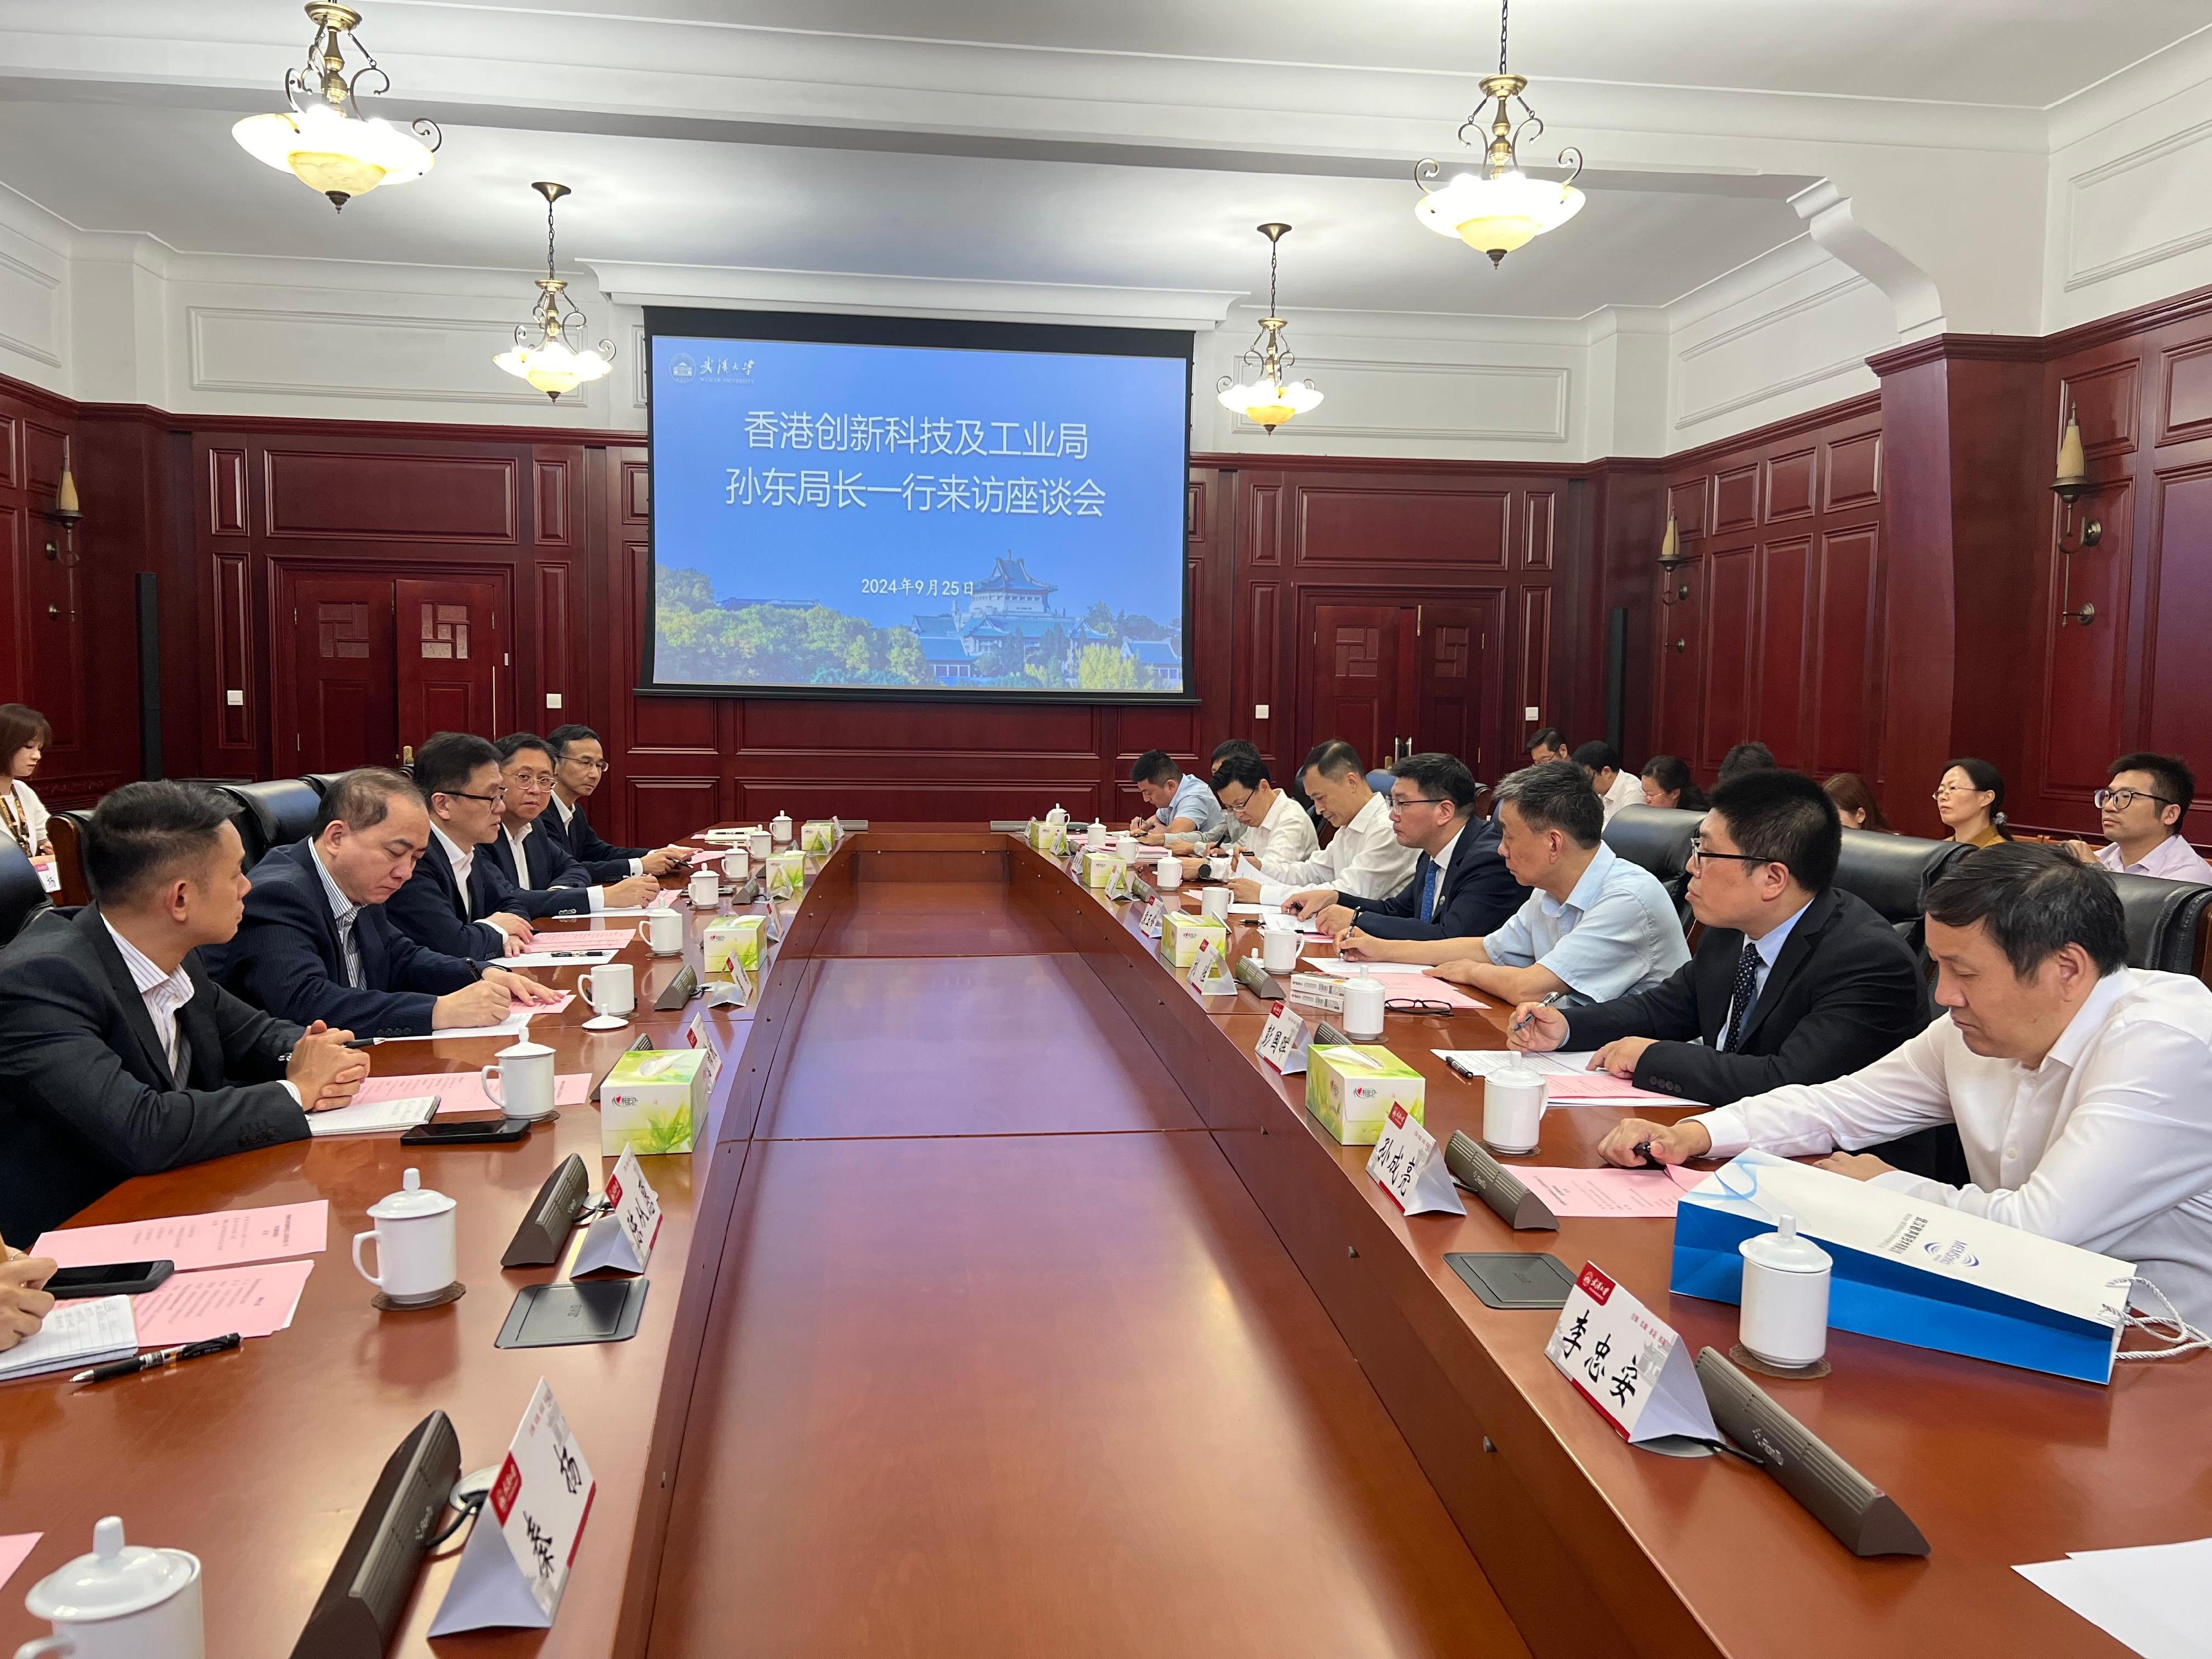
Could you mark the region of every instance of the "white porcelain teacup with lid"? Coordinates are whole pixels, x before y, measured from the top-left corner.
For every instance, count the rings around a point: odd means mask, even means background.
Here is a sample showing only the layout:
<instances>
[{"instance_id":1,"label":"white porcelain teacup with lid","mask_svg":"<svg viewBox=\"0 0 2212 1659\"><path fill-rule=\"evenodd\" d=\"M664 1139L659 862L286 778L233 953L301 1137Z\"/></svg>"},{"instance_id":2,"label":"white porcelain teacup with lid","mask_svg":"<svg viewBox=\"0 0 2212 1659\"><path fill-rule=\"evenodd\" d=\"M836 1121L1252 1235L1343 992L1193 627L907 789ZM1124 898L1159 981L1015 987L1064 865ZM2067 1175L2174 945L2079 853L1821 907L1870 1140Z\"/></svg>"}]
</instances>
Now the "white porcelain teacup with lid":
<instances>
[{"instance_id":1,"label":"white porcelain teacup with lid","mask_svg":"<svg viewBox=\"0 0 2212 1659\"><path fill-rule=\"evenodd\" d=\"M95 1524L94 1553L74 1559L34 1585L25 1601L29 1612L52 1625L53 1634L26 1643L16 1650L15 1659L68 1656L72 1659L204 1659L200 1562L188 1552L126 1545L122 1518L108 1516Z\"/></svg>"}]
</instances>

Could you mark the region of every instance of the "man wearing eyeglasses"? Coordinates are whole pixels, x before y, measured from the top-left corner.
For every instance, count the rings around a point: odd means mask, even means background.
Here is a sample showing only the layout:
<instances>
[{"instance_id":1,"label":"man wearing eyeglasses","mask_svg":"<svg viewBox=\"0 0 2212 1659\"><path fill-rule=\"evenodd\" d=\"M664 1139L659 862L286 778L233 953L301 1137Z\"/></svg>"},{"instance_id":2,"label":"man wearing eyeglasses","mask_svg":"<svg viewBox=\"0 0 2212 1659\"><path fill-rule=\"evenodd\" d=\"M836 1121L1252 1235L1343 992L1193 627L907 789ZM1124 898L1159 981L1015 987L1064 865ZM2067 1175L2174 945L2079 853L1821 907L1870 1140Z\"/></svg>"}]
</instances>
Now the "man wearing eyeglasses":
<instances>
[{"instance_id":1,"label":"man wearing eyeglasses","mask_svg":"<svg viewBox=\"0 0 2212 1659\"><path fill-rule=\"evenodd\" d=\"M386 902L387 919L417 944L446 955L482 962L523 952L534 939L530 921L511 905L516 890L496 869L485 848L500 834L500 816L506 798L499 752L490 741L472 734L441 732L427 739L416 750L413 777L429 805L432 840L407 882Z\"/></svg>"},{"instance_id":2,"label":"man wearing eyeglasses","mask_svg":"<svg viewBox=\"0 0 2212 1659\"><path fill-rule=\"evenodd\" d=\"M551 809L541 816L540 832L561 842L595 883L611 883L641 875L665 876L690 862L690 849L675 844L655 848L612 847L591 827L582 801L598 789L608 769L600 738L591 727L571 722L555 728L546 738L555 761Z\"/></svg>"},{"instance_id":3,"label":"man wearing eyeglasses","mask_svg":"<svg viewBox=\"0 0 2212 1659\"><path fill-rule=\"evenodd\" d=\"M1324 932L1341 939L1429 940L1490 931L1517 910L1527 894L1498 855L1498 825L1471 817L1479 787L1468 769L1454 756L1431 751L1395 762L1387 810L1399 845L1418 850L1412 879L1393 895L1367 896L1324 886L1299 891L1282 906L1292 915L1313 918Z\"/></svg>"},{"instance_id":4,"label":"man wearing eyeglasses","mask_svg":"<svg viewBox=\"0 0 2212 1659\"><path fill-rule=\"evenodd\" d=\"M541 829L552 792L554 761L548 741L528 732L517 732L498 741L505 797L500 817L500 830L483 852L516 891L504 901L507 907L533 920L646 905L659 891L659 880L649 875L629 876L611 884L596 884L562 843Z\"/></svg>"},{"instance_id":5,"label":"man wearing eyeglasses","mask_svg":"<svg viewBox=\"0 0 2212 1659\"><path fill-rule=\"evenodd\" d=\"M2064 851L2081 862L2096 862L2111 871L2212 885L2212 866L2192 848L2181 829L2194 797L2193 771L2180 758L2146 751L2122 756L2111 764L2109 785L2094 796L2109 844L2094 852L2079 839L2063 843Z\"/></svg>"},{"instance_id":6,"label":"man wearing eyeglasses","mask_svg":"<svg viewBox=\"0 0 2212 1659\"><path fill-rule=\"evenodd\" d=\"M1324 884L1339 895L1383 897L1399 892L1411 878L1417 854L1394 835L1386 799L1370 787L1356 749L1340 738L1317 744L1301 765L1300 782L1322 817L1335 829L1329 844L1305 858L1262 857L1259 877L1238 876L1229 884L1235 900L1279 907L1298 892Z\"/></svg>"}]
</instances>

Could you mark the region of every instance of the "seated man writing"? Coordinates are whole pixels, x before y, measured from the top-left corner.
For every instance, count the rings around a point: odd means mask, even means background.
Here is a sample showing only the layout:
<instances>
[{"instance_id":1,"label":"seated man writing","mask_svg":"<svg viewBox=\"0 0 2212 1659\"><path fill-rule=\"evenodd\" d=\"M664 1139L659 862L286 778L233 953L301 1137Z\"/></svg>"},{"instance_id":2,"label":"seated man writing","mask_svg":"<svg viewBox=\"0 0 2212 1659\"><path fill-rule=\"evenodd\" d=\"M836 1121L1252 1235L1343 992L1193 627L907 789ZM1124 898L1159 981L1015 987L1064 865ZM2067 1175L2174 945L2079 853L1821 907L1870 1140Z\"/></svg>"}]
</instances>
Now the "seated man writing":
<instances>
[{"instance_id":1,"label":"seated man writing","mask_svg":"<svg viewBox=\"0 0 2212 1659\"><path fill-rule=\"evenodd\" d=\"M1169 836L1206 836L1221 822L1221 805L1206 783L1197 776L1182 773L1176 763L1163 750L1151 750L1140 755L1132 766L1131 778L1152 812L1132 818L1129 832L1140 835L1148 845L1164 845Z\"/></svg>"},{"instance_id":2,"label":"seated man writing","mask_svg":"<svg viewBox=\"0 0 2212 1659\"><path fill-rule=\"evenodd\" d=\"M1869 905L1832 885L1841 852L1841 824L1832 799L1809 777L1774 769L1753 769L1716 787L1689 858L1688 901L1705 929L1693 958L1650 989L1569 1012L1533 1006L1517 1009L1509 1040L1514 1048L1595 1049L1598 1065L1644 1088L1715 1105L1790 1083L1823 1082L1870 1063L1925 1024L1924 993L1911 950Z\"/></svg>"},{"instance_id":3,"label":"seated man writing","mask_svg":"<svg viewBox=\"0 0 2212 1659\"><path fill-rule=\"evenodd\" d=\"M1328 740L1316 746L1302 764L1300 783L1335 832L1328 846L1305 858L1261 857L1259 876L1241 873L1230 883L1236 901L1280 906L1299 890L1326 887L1340 896L1382 898L1400 891L1410 879L1418 854L1398 841L1390 820L1388 799L1370 787L1355 749L1341 740ZM1238 872L1249 871L1249 861L1239 860Z\"/></svg>"},{"instance_id":4,"label":"seated man writing","mask_svg":"<svg viewBox=\"0 0 2212 1659\"><path fill-rule=\"evenodd\" d=\"M43 1288L58 1266L52 1259L32 1257L13 1250L0 1241L0 1351L5 1351L39 1332L56 1298Z\"/></svg>"},{"instance_id":5,"label":"seated man writing","mask_svg":"<svg viewBox=\"0 0 2212 1659\"><path fill-rule=\"evenodd\" d=\"M127 1178L308 1136L306 1112L344 1104L368 1072L367 1056L344 1046L351 1033L283 1021L250 1007L208 979L194 952L234 934L247 889L241 843L224 805L208 791L174 781L126 784L102 799L87 829L82 859L94 902L43 914L0 954L0 1237L29 1239L64 1221Z\"/></svg>"},{"instance_id":6,"label":"seated man writing","mask_svg":"<svg viewBox=\"0 0 2212 1659\"><path fill-rule=\"evenodd\" d=\"M608 770L599 735L586 726L572 723L556 727L546 738L556 760L552 810L542 818L544 832L558 840L586 869L593 882L608 883L638 875L665 876L682 870L690 860L692 849L677 844L652 848L614 847L605 842L592 827L584 811L583 800L596 791Z\"/></svg>"},{"instance_id":7,"label":"seated man writing","mask_svg":"<svg viewBox=\"0 0 2212 1659\"><path fill-rule=\"evenodd\" d=\"M1488 933L1517 910L1528 892L1500 857L1498 825L1471 816L1479 787L1468 769L1454 756L1425 752L1395 763L1387 809L1395 837L1401 846L1418 850L1411 880L1394 895L1370 896L1322 887L1298 891L1282 905L1287 912L1313 918L1344 947L1382 941L1422 941Z\"/></svg>"},{"instance_id":8,"label":"seated man writing","mask_svg":"<svg viewBox=\"0 0 2212 1659\"><path fill-rule=\"evenodd\" d=\"M2191 976L2129 969L2122 904L2104 875L2049 846L2006 843L1952 866L1929 892L1926 931L1939 974L1936 1001L1948 1012L1884 1058L1832 1082L1777 1088L1667 1127L1632 1119L1614 1127L1600 1147L1610 1162L1634 1164L1639 1144L1668 1164L1758 1147L1781 1155L1828 1153L1819 1166L2136 1263L2193 1325L2212 1324L2212 1117L2203 1097L2212 1070L2212 991ZM1913 1176L1850 1151L1948 1121L1957 1126L1972 1182L1954 1187Z\"/></svg>"},{"instance_id":9,"label":"seated man writing","mask_svg":"<svg viewBox=\"0 0 2212 1659\"><path fill-rule=\"evenodd\" d=\"M1270 771L1256 751L1245 744L1217 761L1211 785L1225 815L1224 823L1234 826L1237 833L1224 837L1224 844L1236 847L1245 860L1255 864L1270 857L1289 861L1310 858L1319 852L1319 844L1310 815L1294 798L1273 784ZM1186 862L1183 872L1187 878L1199 874L1199 866Z\"/></svg>"},{"instance_id":10,"label":"seated man writing","mask_svg":"<svg viewBox=\"0 0 2212 1659\"><path fill-rule=\"evenodd\" d=\"M611 884L599 884L563 842L544 828L546 810L554 795L556 763L547 741L530 733L515 733L497 742L505 795L500 812L500 830L484 854L516 891L507 904L532 919L643 906L659 892L658 878L642 874L624 877Z\"/></svg>"},{"instance_id":11,"label":"seated man writing","mask_svg":"<svg viewBox=\"0 0 2212 1659\"><path fill-rule=\"evenodd\" d=\"M362 769L344 775L329 786L311 839L274 849L256 866L235 939L202 951L208 975L249 1003L296 1023L319 1018L374 1036L413 1036L493 1024L507 1018L514 1001L534 1004L556 1001L559 994L520 973L431 951L396 929L384 903L409 880L430 842L429 820L421 793L404 775L384 769Z\"/></svg>"},{"instance_id":12,"label":"seated man writing","mask_svg":"<svg viewBox=\"0 0 2212 1659\"><path fill-rule=\"evenodd\" d=\"M1483 935L1409 943L1374 938L1362 924L1340 939L1340 951L1354 959L1436 962L1436 975L1510 1000L1607 999L1656 984L1689 956L1675 908L1654 876L1615 855L1601 841L1603 805L1581 769L1572 762L1551 762L1512 773L1494 791L1499 854L1512 878L1534 890Z\"/></svg>"}]
</instances>

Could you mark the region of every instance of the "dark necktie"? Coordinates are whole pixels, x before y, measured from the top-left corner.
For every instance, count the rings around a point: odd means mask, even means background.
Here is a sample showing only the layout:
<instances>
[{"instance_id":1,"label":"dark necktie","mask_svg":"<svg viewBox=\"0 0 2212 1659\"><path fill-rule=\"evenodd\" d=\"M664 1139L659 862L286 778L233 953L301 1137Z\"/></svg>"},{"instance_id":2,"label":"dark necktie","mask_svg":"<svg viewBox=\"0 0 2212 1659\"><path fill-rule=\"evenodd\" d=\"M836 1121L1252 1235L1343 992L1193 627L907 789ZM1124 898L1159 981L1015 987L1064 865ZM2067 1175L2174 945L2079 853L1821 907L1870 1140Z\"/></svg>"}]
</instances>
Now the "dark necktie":
<instances>
[{"instance_id":1,"label":"dark necktie","mask_svg":"<svg viewBox=\"0 0 2212 1659\"><path fill-rule=\"evenodd\" d=\"M1725 1051L1735 1052L1738 1049L1743 1027L1752 1006L1756 973L1760 960L1756 945L1747 939L1738 962L1732 988L1730 1010L1723 1045Z\"/></svg>"},{"instance_id":2,"label":"dark necktie","mask_svg":"<svg viewBox=\"0 0 2212 1659\"><path fill-rule=\"evenodd\" d=\"M1430 861L1425 872L1419 905L1419 920L1425 923L1433 920L1434 902L1437 887L1438 870L1435 862Z\"/></svg>"}]
</instances>

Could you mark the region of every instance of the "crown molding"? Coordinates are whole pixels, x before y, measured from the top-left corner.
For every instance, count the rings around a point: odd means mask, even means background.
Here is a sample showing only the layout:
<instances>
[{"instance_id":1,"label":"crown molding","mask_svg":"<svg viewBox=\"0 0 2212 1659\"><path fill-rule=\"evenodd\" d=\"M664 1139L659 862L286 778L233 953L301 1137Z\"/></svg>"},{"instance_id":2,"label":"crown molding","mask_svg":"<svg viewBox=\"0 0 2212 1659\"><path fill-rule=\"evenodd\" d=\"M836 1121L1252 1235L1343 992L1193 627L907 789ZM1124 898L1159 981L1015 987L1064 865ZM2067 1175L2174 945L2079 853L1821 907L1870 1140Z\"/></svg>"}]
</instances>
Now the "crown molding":
<instances>
[{"instance_id":1,"label":"crown molding","mask_svg":"<svg viewBox=\"0 0 2212 1659\"><path fill-rule=\"evenodd\" d=\"M1746 431L1729 434L1698 447L1635 465L1638 470L1657 469L1670 474L1701 471L1717 461L1750 448L1790 439L1849 420L1881 415L1882 394L1875 390ZM1607 469L1628 470L1629 463L1610 459L1595 465Z\"/></svg>"}]
</instances>

